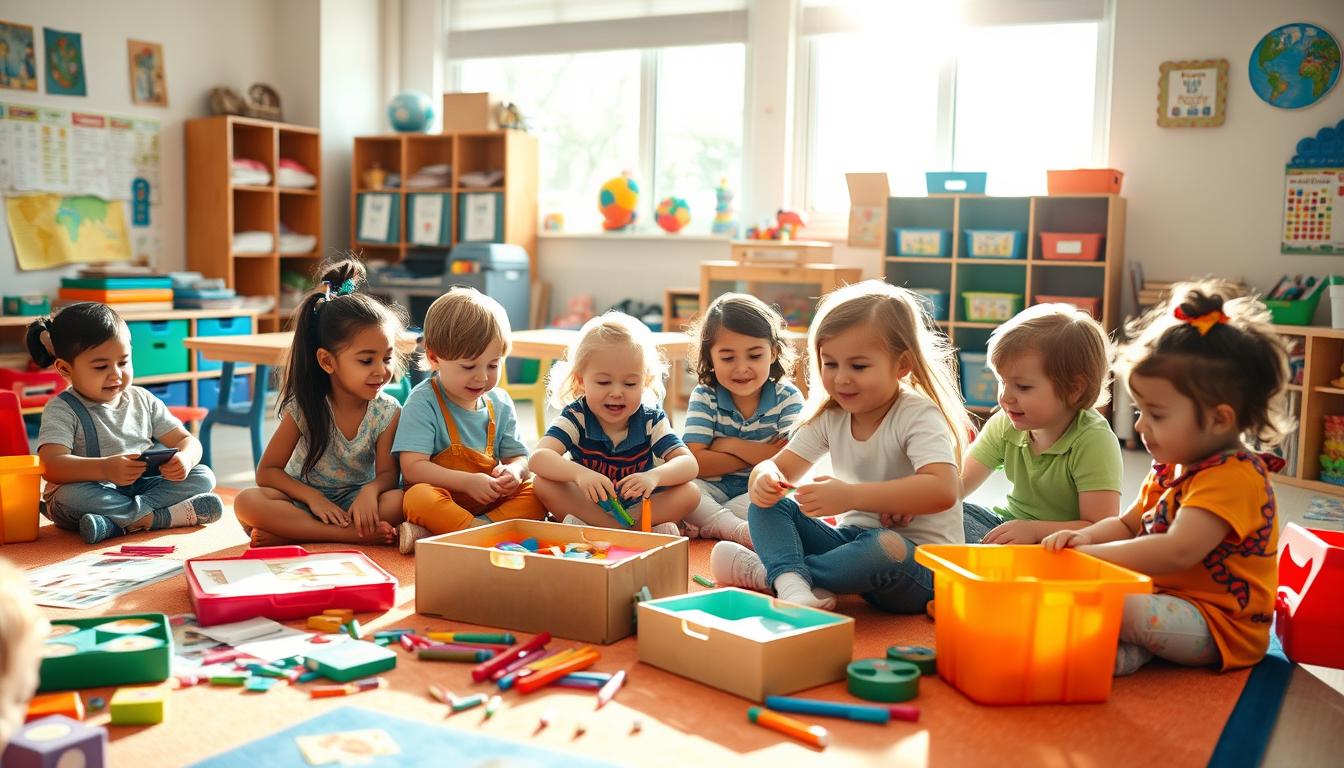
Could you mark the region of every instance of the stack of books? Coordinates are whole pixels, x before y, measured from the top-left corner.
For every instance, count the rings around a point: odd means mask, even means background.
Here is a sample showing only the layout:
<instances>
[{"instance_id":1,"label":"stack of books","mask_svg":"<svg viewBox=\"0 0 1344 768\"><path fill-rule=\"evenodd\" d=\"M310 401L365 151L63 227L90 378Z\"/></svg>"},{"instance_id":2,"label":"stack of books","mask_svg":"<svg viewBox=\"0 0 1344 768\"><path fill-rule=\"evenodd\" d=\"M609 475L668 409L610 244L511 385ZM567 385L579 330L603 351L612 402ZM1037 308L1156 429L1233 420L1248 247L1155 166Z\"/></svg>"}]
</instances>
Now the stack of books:
<instances>
[{"instance_id":1,"label":"stack of books","mask_svg":"<svg viewBox=\"0 0 1344 768\"><path fill-rule=\"evenodd\" d=\"M54 306L59 307L82 302L93 301L105 303L111 306L119 313L129 313L163 311L173 309L173 291L171 278L156 274L147 268L98 266L81 269L74 278L63 278Z\"/></svg>"},{"instance_id":2,"label":"stack of books","mask_svg":"<svg viewBox=\"0 0 1344 768\"><path fill-rule=\"evenodd\" d=\"M217 278L206 278L195 272L180 272L171 274L173 289L173 302L176 309L232 309L243 305L243 299L237 295L235 289L226 287L224 280Z\"/></svg>"}]
</instances>

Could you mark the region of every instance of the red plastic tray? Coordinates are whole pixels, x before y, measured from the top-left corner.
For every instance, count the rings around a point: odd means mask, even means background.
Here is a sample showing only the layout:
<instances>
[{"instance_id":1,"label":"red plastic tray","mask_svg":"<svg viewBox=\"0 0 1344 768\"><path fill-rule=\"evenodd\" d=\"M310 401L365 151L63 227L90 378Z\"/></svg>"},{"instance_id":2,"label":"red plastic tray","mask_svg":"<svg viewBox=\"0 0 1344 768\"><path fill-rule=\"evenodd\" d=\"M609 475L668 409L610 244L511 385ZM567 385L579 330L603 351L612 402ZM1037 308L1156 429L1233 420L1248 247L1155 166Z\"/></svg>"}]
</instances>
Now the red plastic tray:
<instances>
[{"instance_id":1,"label":"red plastic tray","mask_svg":"<svg viewBox=\"0 0 1344 768\"><path fill-rule=\"evenodd\" d=\"M252 548L239 557L190 559L184 564L191 602L199 623L203 626L240 621L260 616L278 620L303 618L318 614L329 608L345 608L360 612L385 611L395 604L397 579L358 550L336 550L311 553L300 546ZM201 577L211 580L208 586L202 584Z\"/></svg>"}]
</instances>

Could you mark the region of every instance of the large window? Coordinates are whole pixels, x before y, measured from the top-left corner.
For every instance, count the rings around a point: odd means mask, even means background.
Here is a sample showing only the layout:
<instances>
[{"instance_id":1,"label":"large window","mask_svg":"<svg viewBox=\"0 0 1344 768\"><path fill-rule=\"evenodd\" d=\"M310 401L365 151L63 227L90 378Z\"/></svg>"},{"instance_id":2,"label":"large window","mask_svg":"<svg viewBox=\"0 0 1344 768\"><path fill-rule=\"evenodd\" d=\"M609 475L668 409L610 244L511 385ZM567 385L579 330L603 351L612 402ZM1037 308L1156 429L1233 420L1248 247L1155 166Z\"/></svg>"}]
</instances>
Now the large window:
<instances>
[{"instance_id":1,"label":"large window","mask_svg":"<svg viewBox=\"0 0 1344 768\"><path fill-rule=\"evenodd\" d=\"M568 231L597 231L602 221L597 208L598 188L607 179L630 170L642 189L638 216L642 226L652 226L652 213L660 199L673 195L687 199L693 217L688 231L708 232L714 213L716 185L725 177L733 188L740 190L745 66L745 45L729 44L465 60L456 63L457 88L464 91L488 91L516 103L527 118L540 143L540 213L563 213Z\"/></svg>"}]
</instances>

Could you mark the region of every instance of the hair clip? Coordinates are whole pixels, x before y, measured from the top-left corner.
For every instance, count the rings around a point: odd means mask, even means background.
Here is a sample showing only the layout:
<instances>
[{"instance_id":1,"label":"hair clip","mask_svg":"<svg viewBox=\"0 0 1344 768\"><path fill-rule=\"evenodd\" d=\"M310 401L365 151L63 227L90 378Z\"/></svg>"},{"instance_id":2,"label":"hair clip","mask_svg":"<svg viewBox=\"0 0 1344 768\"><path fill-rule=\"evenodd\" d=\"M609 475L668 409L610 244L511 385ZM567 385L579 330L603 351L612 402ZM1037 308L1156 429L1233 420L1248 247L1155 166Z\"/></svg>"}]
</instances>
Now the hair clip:
<instances>
[{"instance_id":1,"label":"hair clip","mask_svg":"<svg viewBox=\"0 0 1344 768\"><path fill-rule=\"evenodd\" d=\"M336 292L338 296L342 296L349 295L355 292L356 288L355 281L352 279L346 279L339 287ZM330 285L328 282L328 294L330 297Z\"/></svg>"},{"instance_id":2,"label":"hair clip","mask_svg":"<svg viewBox=\"0 0 1344 768\"><path fill-rule=\"evenodd\" d=\"M1228 317L1218 309L1195 318L1189 315L1178 305L1172 313L1175 318L1196 328L1201 336L1207 335L1214 325L1227 323Z\"/></svg>"}]
</instances>

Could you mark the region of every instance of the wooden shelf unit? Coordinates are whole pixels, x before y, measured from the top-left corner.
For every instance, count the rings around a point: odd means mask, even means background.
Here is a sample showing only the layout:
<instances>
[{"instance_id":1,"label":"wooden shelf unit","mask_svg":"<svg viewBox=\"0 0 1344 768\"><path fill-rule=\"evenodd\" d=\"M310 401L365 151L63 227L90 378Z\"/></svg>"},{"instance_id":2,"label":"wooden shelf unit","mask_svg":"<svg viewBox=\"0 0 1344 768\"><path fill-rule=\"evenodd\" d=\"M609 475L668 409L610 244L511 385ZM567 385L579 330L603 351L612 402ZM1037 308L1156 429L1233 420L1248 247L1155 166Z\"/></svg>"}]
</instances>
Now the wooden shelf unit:
<instances>
[{"instance_id":1,"label":"wooden shelf unit","mask_svg":"<svg viewBox=\"0 0 1344 768\"><path fill-rule=\"evenodd\" d=\"M1109 333L1115 331L1122 322L1121 314L1126 200L1118 195L1076 195L1028 197L991 197L976 195L941 195L933 197L893 197L888 200L887 237L876 271L893 284L913 288L940 289L948 299L948 314L937 322L960 351L983 352L991 333L1002 323L965 320L963 291L1015 292L1023 297L1023 306L1032 306L1039 295L1098 298L1098 319ZM1045 232L1097 233L1105 235L1100 260L1091 262L1048 260L1041 258L1040 233ZM965 254L964 232L969 229L1025 231L1025 259L971 257ZM901 227L946 229L951 233L948 257L898 256L892 229Z\"/></svg>"},{"instance_id":2,"label":"wooden shelf unit","mask_svg":"<svg viewBox=\"0 0 1344 768\"><path fill-rule=\"evenodd\" d=\"M1344 389L1332 385L1331 380L1341 377L1341 366L1344 362L1344 330L1327 327L1276 325L1275 330L1286 337L1304 340L1306 353L1302 384L1288 386L1292 414L1297 422L1297 431L1287 438L1296 449L1295 466L1286 467L1276 478L1280 482L1331 495L1344 496L1344 487L1320 480L1320 458L1323 452L1324 436L1324 417L1330 415L1344 415Z\"/></svg>"},{"instance_id":3,"label":"wooden shelf unit","mask_svg":"<svg viewBox=\"0 0 1344 768\"><path fill-rule=\"evenodd\" d=\"M777 262L705 261L701 263L700 307L705 309L717 296L730 292L747 293L756 296L780 311L791 329L806 332L820 298L843 285L859 282L862 278L862 269L825 263L805 263L793 264Z\"/></svg>"},{"instance_id":4,"label":"wooden shelf unit","mask_svg":"<svg viewBox=\"0 0 1344 768\"><path fill-rule=\"evenodd\" d=\"M257 316L260 332L281 330L286 314L278 310L282 269L310 274L322 257L321 170L320 135L318 129L237 116L215 116L186 121L187 205L187 267L208 277L222 278L241 295L275 296L277 308ZM279 159L291 158L309 169L318 180L314 188L285 188L275 184ZM263 163L272 173L271 185L232 184L231 165L233 158L248 158ZM233 233L247 230L269 231L274 240L272 251L256 254L234 253ZM317 237L313 250L298 255L279 252L281 224L297 233Z\"/></svg>"},{"instance_id":5,"label":"wooden shelf unit","mask_svg":"<svg viewBox=\"0 0 1344 768\"><path fill-rule=\"evenodd\" d=\"M503 242L519 245L529 254L530 281L537 282L538 164L537 140L531 135L514 129L436 134L387 134L355 137L351 173L350 218L352 247L366 256L392 262L405 260L408 250L423 248L446 250L462 240L459 202L461 194L496 193L502 195ZM449 195L450 241L448 246L421 246L410 243L408 194L436 193ZM398 241L393 243L362 242L359 238L359 194L377 192L396 195L398 199ZM424 166L445 163L451 165L451 184L443 187L405 187L406 180ZM463 174L484 171L504 171L502 184L486 188L463 187L459 182ZM400 187L373 189L366 184L365 174L376 164L389 174L398 174L401 178Z\"/></svg>"}]
</instances>

